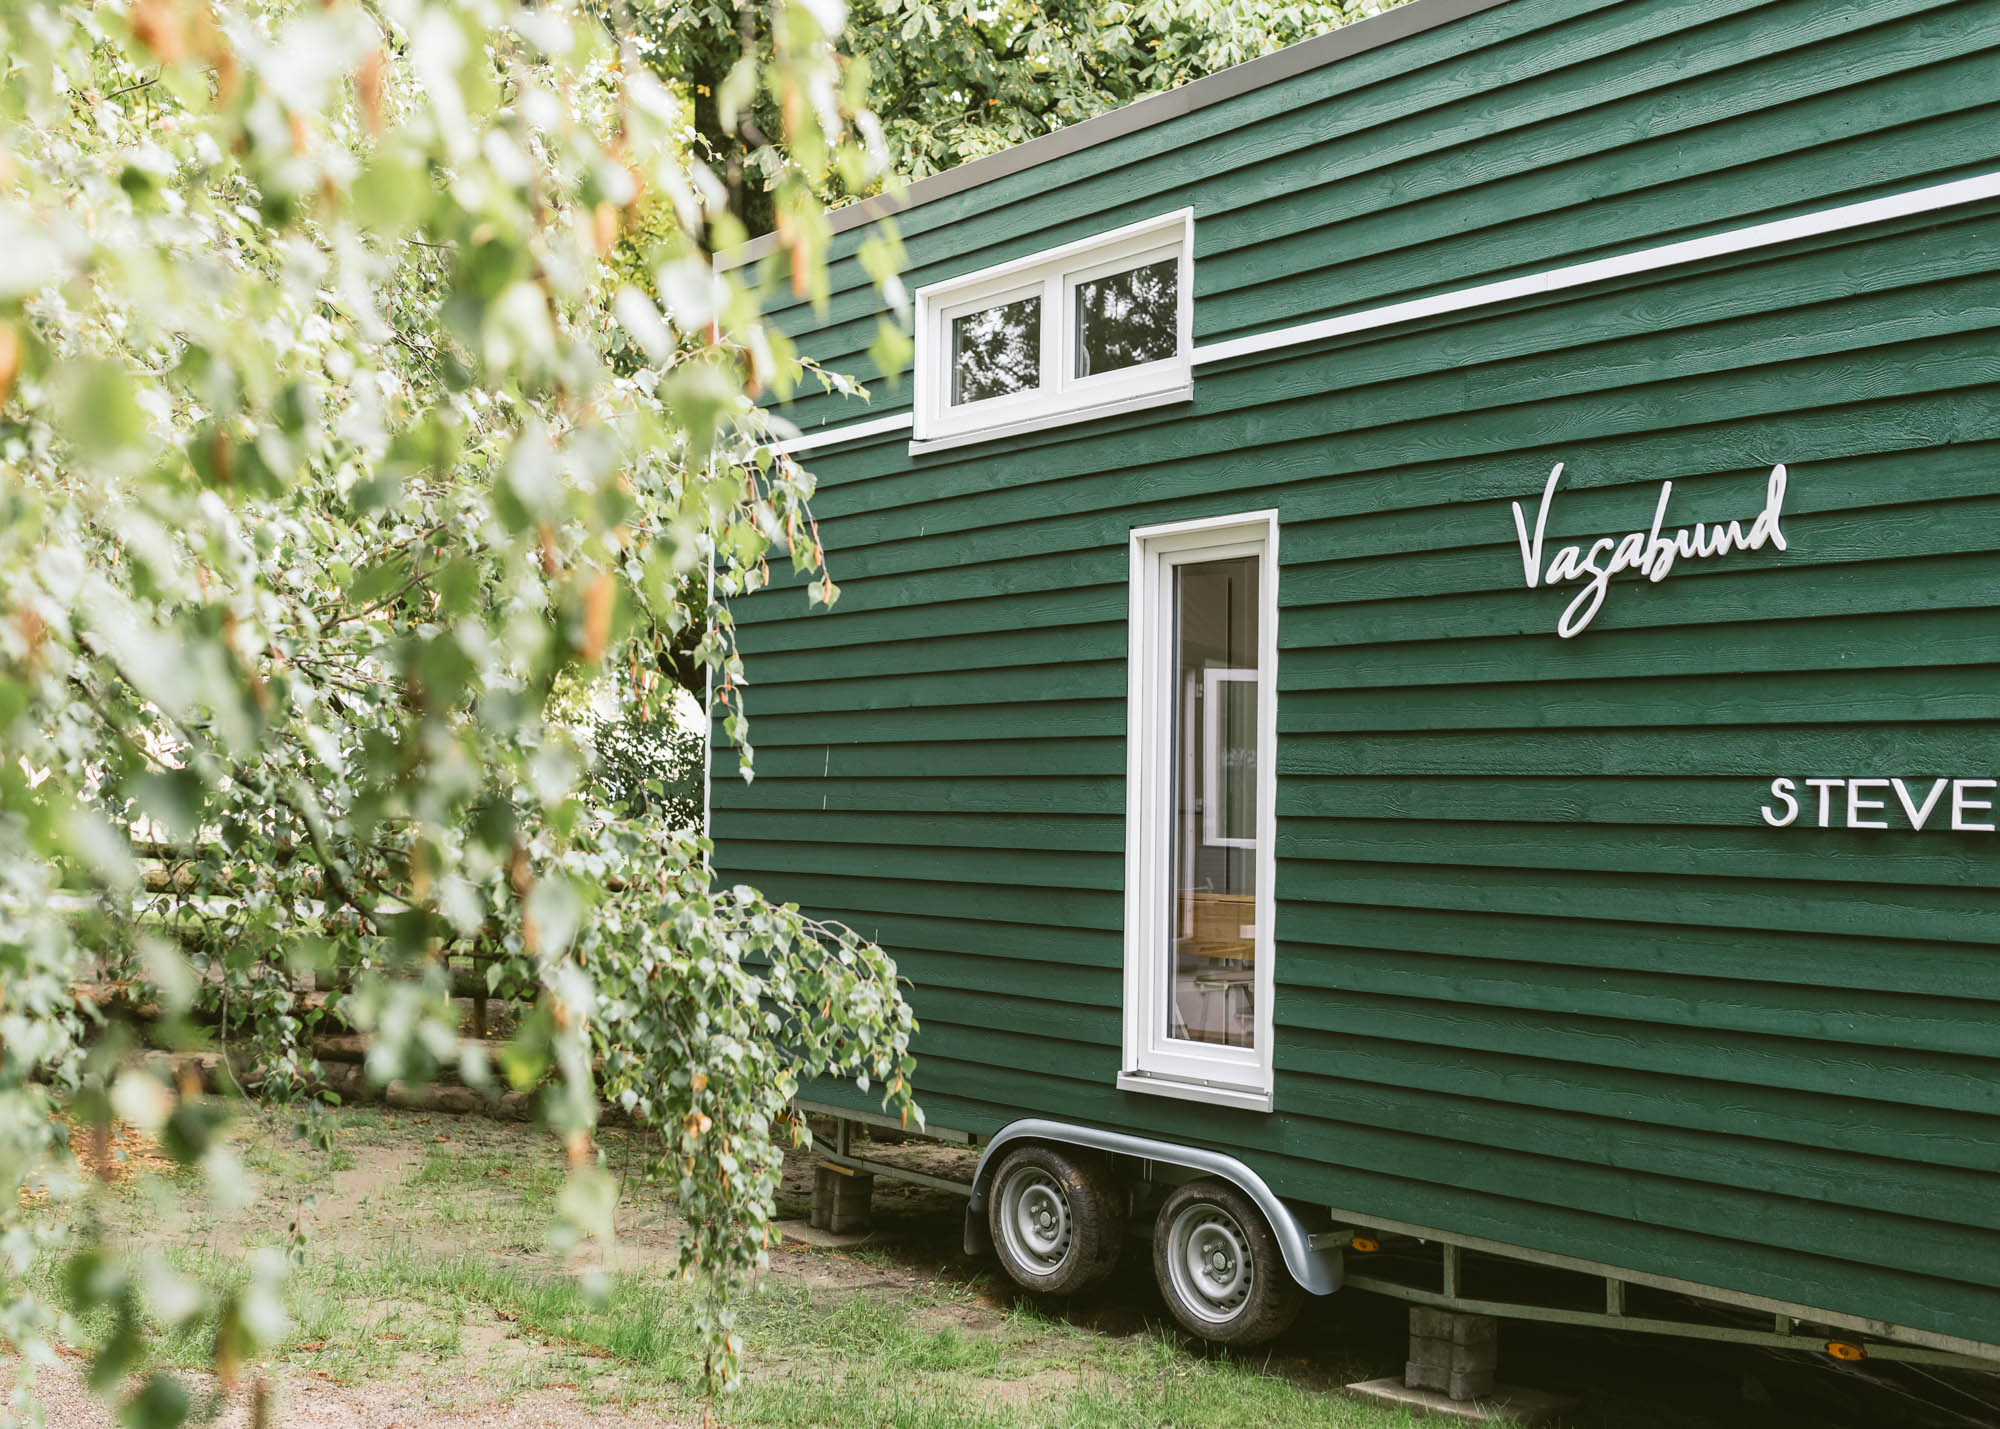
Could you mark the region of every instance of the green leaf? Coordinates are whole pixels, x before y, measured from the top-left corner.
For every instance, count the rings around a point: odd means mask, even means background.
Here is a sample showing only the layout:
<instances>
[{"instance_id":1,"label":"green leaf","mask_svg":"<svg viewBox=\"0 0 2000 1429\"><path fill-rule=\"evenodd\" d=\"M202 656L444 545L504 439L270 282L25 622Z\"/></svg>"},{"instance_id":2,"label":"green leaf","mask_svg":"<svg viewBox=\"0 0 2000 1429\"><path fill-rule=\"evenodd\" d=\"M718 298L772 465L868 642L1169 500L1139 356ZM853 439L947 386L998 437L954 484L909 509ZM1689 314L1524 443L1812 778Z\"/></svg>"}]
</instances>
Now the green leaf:
<instances>
[{"instance_id":1,"label":"green leaf","mask_svg":"<svg viewBox=\"0 0 2000 1429\"><path fill-rule=\"evenodd\" d=\"M171 1016L183 1016L193 1005L197 990L197 975L185 956L166 940L147 934L135 940L147 978L159 991L165 1011Z\"/></svg>"},{"instance_id":2,"label":"green leaf","mask_svg":"<svg viewBox=\"0 0 2000 1429\"><path fill-rule=\"evenodd\" d=\"M118 1423L126 1429L176 1429L186 1421L190 1406L187 1392L177 1378L164 1372L156 1372L147 1377L139 1389L119 1408Z\"/></svg>"},{"instance_id":3,"label":"green leaf","mask_svg":"<svg viewBox=\"0 0 2000 1429\"><path fill-rule=\"evenodd\" d=\"M510 1086L517 1092L527 1092L537 1086L549 1070L550 1062L547 1048L524 1038L517 1038L504 1044L498 1049L497 1060Z\"/></svg>"},{"instance_id":4,"label":"green leaf","mask_svg":"<svg viewBox=\"0 0 2000 1429\"><path fill-rule=\"evenodd\" d=\"M138 405L131 376L121 366L104 360L83 360L66 364L58 381L61 427L85 461L108 463L127 470L144 457L145 422Z\"/></svg>"},{"instance_id":5,"label":"green leaf","mask_svg":"<svg viewBox=\"0 0 2000 1429\"><path fill-rule=\"evenodd\" d=\"M409 157L391 154L378 154L357 174L352 187L353 210L356 220L369 229L398 232L414 224L430 194L430 184L419 162Z\"/></svg>"},{"instance_id":6,"label":"green leaf","mask_svg":"<svg viewBox=\"0 0 2000 1429\"><path fill-rule=\"evenodd\" d=\"M876 336L868 350L869 357L876 367L888 379L892 389L900 385L901 373L913 356L913 343L909 334L897 323L884 316L878 318Z\"/></svg>"},{"instance_id":7,"label":"green leaf","mask_svg":"<svg viewBox=\"0 0 2000 1429\"><path fill-rule=\"evenodd\" d=\"M215 1143L216 1134L227 1122L227 1112L222 1106L204 1100L183 1098L167 1121L160 1138L162 1148L174 1161L188 1166L200 1160Z\"/></svg>"},{"instance_id":8,"label":"green leaf","mask_svg":"<svg viewBox=\"0 0 2000 1429\"><path fill-rule=\"evenodd\" d=\"M193 769L182 768L140 773L127 781L132 797L143 813L160 824L171 843L192 842L198 829L206 794L206 784Z\"/></svg>"},{"instance_id":9,"label":"green leaf","mask_svg":"<svg viewBox=\"0 0 2000 1429\"><path fill-rule=\"evenodd\" d=\"M410 561L400 557L362 567L346 587L345 600L349 609L358 610L373 604L410 578Z\"/></svg>"}]
</instances>

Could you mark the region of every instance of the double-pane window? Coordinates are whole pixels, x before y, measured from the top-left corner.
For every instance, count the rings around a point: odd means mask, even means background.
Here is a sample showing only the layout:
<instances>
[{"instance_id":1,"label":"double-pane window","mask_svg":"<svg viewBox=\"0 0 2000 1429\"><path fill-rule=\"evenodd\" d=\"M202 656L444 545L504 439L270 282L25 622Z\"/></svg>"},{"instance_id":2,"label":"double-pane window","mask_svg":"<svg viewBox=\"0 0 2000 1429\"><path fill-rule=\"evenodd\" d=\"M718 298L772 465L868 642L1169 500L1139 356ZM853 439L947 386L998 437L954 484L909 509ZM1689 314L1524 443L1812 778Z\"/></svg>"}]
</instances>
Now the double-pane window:
<instances>
[{"instance_id":1,"label":"double-pane window","mask_svg":"<svg viewBox=\"0 0 2000 1429\"><path fill-rule=\"evenodd\" d=\"M1113 415L1191 396L1191 214L1185 211L924 288L918 293L916 450L998 437L1058 423Z\"/></svg>"}]
</instances>

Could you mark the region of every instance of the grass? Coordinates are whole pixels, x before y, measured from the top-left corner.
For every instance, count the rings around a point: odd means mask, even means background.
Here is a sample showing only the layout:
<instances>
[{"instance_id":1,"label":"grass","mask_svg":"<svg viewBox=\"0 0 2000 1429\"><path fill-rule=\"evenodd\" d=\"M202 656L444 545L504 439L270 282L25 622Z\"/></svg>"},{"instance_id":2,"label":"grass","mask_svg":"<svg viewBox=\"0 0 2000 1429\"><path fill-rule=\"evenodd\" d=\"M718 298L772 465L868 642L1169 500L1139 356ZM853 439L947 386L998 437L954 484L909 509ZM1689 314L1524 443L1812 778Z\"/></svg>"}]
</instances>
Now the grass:
<instances>
[{"instance_id":1,"label":"grass","mask_svg":"<svg viewBox=\"0 0 2000 1429\"><path fill-rule=\"evenodd\" d=\"M237 1151L264 1186L258 1205L233 1215L174 1215L190 1187L139 1182L102 1193L99 1210L116 1234L151 1251L177 1272L213 1284L240 1283L255 1250L289 1244L291 1218L303 1208L314 1228L286 1287L292 1328L265 1368L299 1387L317 1379L353 1386L392 1378L421 1386L434 1409L477 1410L531 1391L558 1391L587 1404L697 1421L700 1411L692 1287L675 1278L658 1207L627 1201L624 1218L649 1231L600 1295L546 1240L564 1169L556 1149L527 1130L369 1110L334 1112L302 1136L277 1112L250 1118ZM1299 1384L1249 1357L1205 1356L1156 1326L1107 1335L1022 1303L997 1307L988 1282L956 1282L937 1265L912 1267L888 1249L855 1256L786 1249L765 1287L739 1313L749 1369L743 1386L715 1411L719 1423L747 1426L869 1425L869 1429L1119 1429L1123 1426L1284 1426L1294 1429L1405 1429L1406 1416ZM200 1321L155 1341L154 1362L191 1370L208 1363L215 1327ZM57 1294L58 1268L42 1265L38 1289Z\"/></svg>"}]
</instances>

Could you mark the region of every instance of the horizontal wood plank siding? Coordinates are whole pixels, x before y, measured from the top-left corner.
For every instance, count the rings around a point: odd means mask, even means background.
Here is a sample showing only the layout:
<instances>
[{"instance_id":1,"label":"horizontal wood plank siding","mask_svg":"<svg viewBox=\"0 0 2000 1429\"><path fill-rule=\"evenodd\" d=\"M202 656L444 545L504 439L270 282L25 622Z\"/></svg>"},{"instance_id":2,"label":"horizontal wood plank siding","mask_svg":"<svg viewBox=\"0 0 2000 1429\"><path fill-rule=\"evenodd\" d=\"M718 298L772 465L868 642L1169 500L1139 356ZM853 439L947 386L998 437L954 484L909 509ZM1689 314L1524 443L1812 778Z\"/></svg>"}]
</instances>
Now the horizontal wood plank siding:
<instances>
[{"instance_id":1,"label":"horizontal wood plank siding","mask_svg":"<svg viewBox=\"0 0 2000 1429\"><path fill-rule=\"evenodd\" d=\"M1077 1119L1231 1149L1287 1196L2000 1344L2000 836L1930 827L1873 831L1764 824L1771 777L2000 777L2000 203L1991 202L1201 368L1191 403L912 459L906 432L813 451L821 528L843 595L817 614L791 579L736 605L758 777L746 784L719 733L711 791L718 872L851 924L897 954L920 1018L918 1091L932 1122L987 1133L1024 1114ZM1196 210L1196 344L2000 169L2000 0L1514 1L902 214L915 283L938 280L1190 203ZM1126 537L1134 526L1272 507L1280 511L1277 1090L1268 1116L1119 1093L1125 777ZM1527 590L1509 504L1533 507L1560 460L1546 548L1646 527L1663 479L1675 482L1669 526L1753 516L1772 464L1787 463L1786 549L1683 563L1659 584L1622 576L1578 638L1554 634L1576 586ZM784 315L809 354L859 371L881 307L842 234L829 308ZM806 429L906 407L908 380L867 407L814 396L789 413Z\"/></svg>"}]
</instances>

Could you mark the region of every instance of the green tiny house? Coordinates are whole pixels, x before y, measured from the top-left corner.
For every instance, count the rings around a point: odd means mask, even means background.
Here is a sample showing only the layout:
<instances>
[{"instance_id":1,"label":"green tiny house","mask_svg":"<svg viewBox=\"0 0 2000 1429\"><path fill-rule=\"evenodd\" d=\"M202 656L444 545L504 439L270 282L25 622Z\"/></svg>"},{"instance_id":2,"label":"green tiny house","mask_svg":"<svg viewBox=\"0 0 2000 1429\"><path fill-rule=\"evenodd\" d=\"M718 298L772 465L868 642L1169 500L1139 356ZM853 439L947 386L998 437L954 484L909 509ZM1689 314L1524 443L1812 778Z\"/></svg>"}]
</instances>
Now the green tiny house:
<instances>
[{"instance_id":1,"label":"green tiny house","mask_svg":"<svg viewBox=\"0 0 2000 1429\"><path fill-rule=\"evenodd\" d=\"M896 210L918 327L915 380L878 381L865 354L884 307L854 255L887 203L839 213L831 301L781 315L814 358L869 380L873 404L815 395L788 409L842 597L818 613L786 582L736 604L758 768L746 784L718 732L709 788L717 873L848 923L894 952L921 1023L917 1093L931 1123L984 1138L1033 1117L1229 1154L1283 1199L1347 1225L1407 1225L1790 1307L1916 1345L2000 1355L2000 450L2000 0L1418 0L1385 15L914 186ZM864 1109L852 1087L814 1097Z\"/></svg>"}]
</instances>

